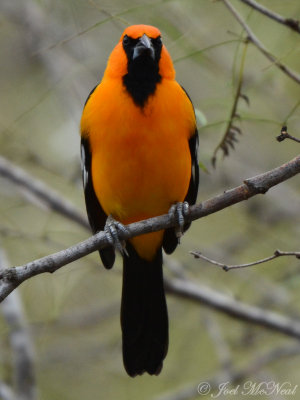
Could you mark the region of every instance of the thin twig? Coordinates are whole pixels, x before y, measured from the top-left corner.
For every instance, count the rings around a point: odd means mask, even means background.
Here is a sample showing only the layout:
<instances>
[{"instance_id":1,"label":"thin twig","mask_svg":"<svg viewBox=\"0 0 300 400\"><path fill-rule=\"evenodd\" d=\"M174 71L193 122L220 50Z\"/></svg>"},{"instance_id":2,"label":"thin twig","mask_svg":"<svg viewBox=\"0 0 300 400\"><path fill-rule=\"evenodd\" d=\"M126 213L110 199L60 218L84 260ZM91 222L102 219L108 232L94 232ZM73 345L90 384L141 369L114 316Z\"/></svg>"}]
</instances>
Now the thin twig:
<instances>
[{"instance_id":1,"label":"thin twig","mask_svg":"<svg viewBox=\"0 0 300 400\"><path fill-rule=\"evenodd\" d=\"M0 301L2 300L25 280L42 273L48 272L52 273L63 266L87 255L93 252L109 245L108 239L104 232L99 232L88 239L69 248L34 261L28 263L24 265L6 269L0 273ZM249 179L245 180L243 184L233 189L228 190L221 194L213 198L191 207L189 214L186 218L187 222L198 219L250 198L258 194L264 194L272 187L294 176L300 172L300 155L292 160L274 169ZM119 236L121 240L127 240L132 237L177 226L176 218L167 214L127 225L127 233L121 232Z\"/></svg>"},{"instance_id":2,"label":"thin twig","mask_svg":"<svg viewBox=\"0 0 300 400\"><path fill-rule=\"evenodd\" d=\"M243 264L229 265L221 263L217 261L211 259L203 255L201 252L197 251L191 251L190 254L194 255L195 258L200 258L212 264L222 268L226 272L233 269L238 269L250 267L271 261L275 259L276 258L283 256L293 256L299 259L300 257L300 252L288 252L284 251L276 250L273 255L250 263Z\"/></svg>"},{"instance_id":3,"label":"thin twig","mask_svg":"<svg viewBox=\"0 0 300 400\"><path fill-rule=\"evenodd\" d=\"M284 25L288 27L294 31L298 33L300 33L300 24L299 20L297 20L290 18L286 18L266 8L260 4L253 0L239 0L242 2L246 4L252 8L263 14L279 23Z\"/></svg>"},{"instance_id":4,"label":"thin twig","mask_svg":"<svg viewBox=\"0 0 300 400\"><path fill-rule=\"evenodd\" d=\"M210 50L214 49L218 47L242 41L238 38L239 39L234 39L228 40L214 44L208 46L199 50L194 51L185 55L181 56L177 58L173 58L173 63L175 64L186 59L201 55L206 52Z\"/></svg>"},{"instance_id":5,"label":"thin twig","mask_svg":"<svg viewBox=\"0 0 300 400\"><path fill-rule=\"evenodd\" d=\"M229 147L234 148L234 143L237 142L237 137L236 139L237 134L241 134L240 128L234 125L234 122L238 116L237 113L237 109L240 98L244 98L247 103L249 103L249 98L241 93L243 81L244 68L247 50L248 46L248 42L246 42L244 46L244 50L242 56L239 74L237 87L235 96L229 119L226 128L225 132L220 142L215 149L211 161L214 168L216 165L216 157L219 150L223 150L224 156L228 156L229 152Z\"/></svg>"},{"instance_id":6,"label":"thin twig","mask_svg":"<svg viewBox=\"0 0 300 400\"><path fill-rule=\"evenodd\" d=\"M288 113L284 119L282 125L286 126L289 119L295 112L300 105L300 100L297 101L297 102Z\"/></svg>"},{"instance_id":7,"label":"thin twig","mask_svg":"<svg viewBox=\"0 0 300 400\"><path fill-rule=\"evenodd\" d=\"M0 155L0 175L16 185L22 192L29 195L43 204L47 208L55 211L67 217L76 222L85 228L89 228L87 220L76 208L72 203L65 199L51 188L22 169Z\"/></svg>"},{"instance_id":8,"label":"thin twig","mask_svg":"<svg viewBox=\"0 0 300 400\"><path fill-rule=\"evenodd\" d=\"M165 278L165 284L166 292L178 297L184 297L190 300L198 302L202 305L206 306L215 310L221 312L230 317L238 318L251 323L261 325L264 317L260 317L263 313L267 322L267 327L276 330L278 325L274 326L272 318L270 318L269 311L263 308L256 306L250 306L251 310L249 311L248 305L208 287L203 285L198 284L190 280L186 274L177 273L174 279L169 278ZM178 272L186 270L183 265L177 261L176 265ZM230 365L229 358L227 358L226 367L227 372L229 372ZM275 319L278 322L281 318L280 314L276 314ZM169 256L166 260L170 260ZM282 326L282 325L279 321L279 325Z\"/></svg>"},{"instance_id":9,"label":"thin twig","mask_svg":"<svg viewBox=\"0 0 300 400\"><path fill-rule=\"evenodd\" d=\"M281 134L275 138L280 142L286 139L289 139L294 141L298 143L300 143L300 139L297 138L291 135L287 132L287 127L285 126L283 126L281 130Z\"/></svg>"},{"instance_id":10,"label":"thin twig","mask_svg":"<svg viewBox=\"0 0 300 400\"><path fill-rule=\"evenodd\" d=\"M159 5L166 0L158 0L158 1L151 2L144 4L138 4L124 10L120 12L115 14L107 13L108 16L105 18L80 31L73 34L68 37L42 49L38 52L46 52L55 48L66 44L72 40L75 39L108 22L116 19L120 20L120 18L127 14L134 12L139 9L143 8L152 7ZM172 0L167 0L168 1L174 1Z\"/></svg>"},{"instance_id":11,"label":"thin twig","mask_svg":"<svg viewBox=\"0 0 300 400\"><path fill-rule=\"evenodd\" d=\"M247 39L259 49L268 59L288 76L300 85L300 76L295 72L285 65L281 63L278 59L271 54L260 41L252 31L241 16L228 0L222 0L223 2L233 15L239 23L245 30L247 34Z\"/></svg>"}]
</instances>

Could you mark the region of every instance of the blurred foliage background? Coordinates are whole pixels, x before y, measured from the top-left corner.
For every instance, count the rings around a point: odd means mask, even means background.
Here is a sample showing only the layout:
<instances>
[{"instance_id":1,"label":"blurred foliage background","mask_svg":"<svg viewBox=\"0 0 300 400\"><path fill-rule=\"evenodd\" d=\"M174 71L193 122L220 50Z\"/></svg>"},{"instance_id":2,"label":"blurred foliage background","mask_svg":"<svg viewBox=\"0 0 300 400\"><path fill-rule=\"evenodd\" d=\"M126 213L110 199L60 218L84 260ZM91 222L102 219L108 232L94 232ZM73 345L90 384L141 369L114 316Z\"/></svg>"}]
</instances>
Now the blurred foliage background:
<instances>
[{"instance_id":1,"label":"blurred foliage background","mask_svg":"<svg viewBox=\"0 0 300 400\"><path fill-rule=\"evenodd\" d=\"M221 1L199 0L25 0L0 0L0 44L1 52L0 75L0 151L2 155L54 189L85 213L80 171L79 146L79 123L83 104L89 92L101 79L109 54L127 25L143 23L157 26L174 61L178 80L188 92L199 112L200 159L208 171L201 174L199 202L240 184L245 179L284 163L299 153L298 145L293 142L278 143L275 139L284 123L288 125L289 132L300 138L300 87L271 63L250 43L245 51L243 30ZM96 253L59 270L55 275L39 275L19 287L35 350L35 367L37 376L38 398L43 400L116 399L155 399L190 388L190 392L181 398L198 398L197 383L214 378L216 372L242 368L264 352L296 341L290 338L218 313L201 304L169 296L170 346L160 377L143 376L132 379L127 376L122 365L119 314L121 286L120 259L112 271L104 270ZM300 278L299 259L283 258L252 268L225 273L220 269L193 259L189 250L199 250L208 256L228 264L249 262L272 254L276 248L299 251L300 216L299 209L299 176L271 190L266 196L260 196L195 222L184 238L180 247L166 264L165 275L171 277L175 270L167 266L175 260L177 269L188 278L247 303L300 319ZM0 178L0 241L8 256L10 265L19 265L67 247L88 237L89 232L74 222L44 208L21 193L7 180ZM231 2L271 53L292 69L300 73L300 43L298 34L254 11L237 0ZM249 105L243 98L239 100L235 124L243 131L235 150L225 160L219 150L216 169L210 164L213 152L224 135L235 97L243 54L244 62L242 93L249 98ZM295 385L300 381L299 357L293 356L275 361L245 379L288 381ZM0 318L0 372L2 382L10 379L11 352L8 345L9 329L4 320ZM284 16L300 19L300 5L298 0L260 0L261 4Z\"/></svg>"}]
</instances>

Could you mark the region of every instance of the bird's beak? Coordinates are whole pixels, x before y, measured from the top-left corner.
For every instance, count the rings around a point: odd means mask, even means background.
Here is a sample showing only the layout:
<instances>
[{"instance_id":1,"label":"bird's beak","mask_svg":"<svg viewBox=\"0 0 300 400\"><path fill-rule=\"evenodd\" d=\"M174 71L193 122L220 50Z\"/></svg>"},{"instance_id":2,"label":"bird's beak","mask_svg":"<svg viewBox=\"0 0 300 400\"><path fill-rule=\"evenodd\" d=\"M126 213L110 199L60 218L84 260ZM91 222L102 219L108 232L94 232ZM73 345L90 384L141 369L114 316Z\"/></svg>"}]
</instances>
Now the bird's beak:
<instances>
[{"instance_id":1,"label":"bird's beak","mask_svg":"<svg viewBox=\"0 0 300 400\"><path fill-rule=\"evenodd\" d=\"M142 54L146 52L147 52L153 60L155 56L154 51L154 49L152 43L148 36L146 34L142 34L144 35L138 40L138 42L134 48L133 56L133 60L134 60Z\"/></svg>"}]
</instances>

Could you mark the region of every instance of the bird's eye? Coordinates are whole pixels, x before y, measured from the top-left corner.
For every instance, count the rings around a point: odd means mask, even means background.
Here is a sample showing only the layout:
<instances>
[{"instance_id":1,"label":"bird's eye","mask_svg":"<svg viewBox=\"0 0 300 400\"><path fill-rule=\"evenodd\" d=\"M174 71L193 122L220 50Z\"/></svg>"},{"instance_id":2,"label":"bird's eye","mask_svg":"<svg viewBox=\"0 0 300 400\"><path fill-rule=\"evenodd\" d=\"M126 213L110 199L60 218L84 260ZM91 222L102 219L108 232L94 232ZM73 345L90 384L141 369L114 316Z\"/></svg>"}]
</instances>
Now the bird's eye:
<instances>
[{"instance_id":1,"label":"bird's eye","mask_svg":"<svg viewBox=\"0 0 300 400\"><path fill-rule=\"evenodd\" d=\"M123 45L125 45L125 46L129 44L130 40L128 36L126 34L123 39Z\"/></svg>"},{"instance_id":2,"label":"bird's eye","mask_svg":"<svg viewBox=\"0 0 300 400\"><path fill-rule=\"evenodd\" d=\"M162 41L161 36L156 37L158 38L152 39L152 42L155 48L158 48L162 46Z\"/></svg>"}]
</instances>

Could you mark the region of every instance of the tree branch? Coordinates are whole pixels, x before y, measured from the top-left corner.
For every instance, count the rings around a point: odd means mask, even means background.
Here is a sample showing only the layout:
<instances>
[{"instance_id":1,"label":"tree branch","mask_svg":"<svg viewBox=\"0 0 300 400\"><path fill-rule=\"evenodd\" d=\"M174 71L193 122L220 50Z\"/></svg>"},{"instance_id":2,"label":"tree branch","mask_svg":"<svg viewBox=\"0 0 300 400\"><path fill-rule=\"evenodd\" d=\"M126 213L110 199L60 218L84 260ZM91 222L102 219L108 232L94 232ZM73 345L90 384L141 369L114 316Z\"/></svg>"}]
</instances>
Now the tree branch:
<instances>
[{"instance_id":1,"label":"tree branch","mask_svg":"<svg viewBox=\"0 0 300 400\"><path fill-rule=\"evenodd\" d=\"M283 126L281 130L281 134L280 135L276 137L276 139L278 142L282 142L283 140L288 139L292 140L298 143L300 143L300 139L297 138L291 135L287 132L287 126Z\"/></svg>"},{"instance_id":2,"label":"tree branch","mask_svg":"<svg viewBox=\"0 0 300 400\"><path fill-rule=\"evenodd\" d=\"M0 399L3 400L16 400L15 395L11 388L5 383L0 381Z\"/></svg>"},{"instance_id":3,"label":"tree branch","mask_svg":"<svg viewBox=\"0 0 300 400\"><path fill-rule=\"evenodd\" d=\"M300 33L300 25L299 20L294 20L296 19L282 17L281 15L274 12L266 8L260 4L253 0L240 0L240 1L254 9L279 23L284 25L288 27L294 31L298 33Z\"/></svg>"},{"instance_id":4,"label":"tree branch","mask_svg":"<svg viewBox=\"0 0 300 400\"><path fill-rule=\"evenodd\" d=\"M171 260L173 265L172 272L175 273L175 278L165 278L165 286L166 292L175 296L185 298L223 313L230 317L236 318L256 325L263 326L269 329L283 333L289 336L299 336L300 321L294 320L288 317L283 317L278 313L259 307L246 304L220 292L203 285L198 284L188 279L180 263L167 257L165 263L169 268ZM293 326L297 326L297 330L293 331ZM225 368L229 373L229 364Z\"/></svg>"},{"instance_id":5,"label":"tree branch","mask_svg":"<svg viewBox=\"0 0 300 400\"><path fill-rule=\"evenodd\" d=\"M34 355L33 348L27 325L25 319L21 300L18 291L14 291L11 295L2 302L2 314L8 326L9 341L13 356L13 375L15 399L22 400L32 400L36 399L36 393L34 363ZM1 248L0 250L0 271L7 268L7 262L5 254Z\"/></svg>"},{"instance_id":6,"label":"tree branch","mask_svg":"<svg viewBox=\"0 0 300 400\"><path fill-rule=\"evenodd\" d=\"M232 317L264 327L275 331L280 332L292 337L300 338L300 321L281 315L275 312L264 309L238 301L231 297L209 288L195 283L191 281L173 278L175 279L165 279L165 285L168 293L173 294L180 297L189 299L198 303L204 304L209 307L222 312Z\"/></svg>"},{"instance_id":7,"label":"tree branch","mask_svg":"<svg viewBox=\"0 0 300 400\"><path fill-rule=\"evenodd\" d=\"M239 23L245 30L247 34L247 39L253 44L273 63L288 76L300 85L300 76L295 72L285 65L278 60L269 52L252 31L241 16L228 0L222 0L223 2L233 15Z\"/></svg>"},{"instance_id":8,"label":"tree branch","mask_svg":"<svg viewBox=\"0 0 300 400\"><path fill-rule=\"evenodd\" d=\"M52 273L63 266L85 256L90 253L109 245L108 240L104 232L100 232L84 241L61 251L28 263L24 265L6 269L0 273L0 302L10 293L24 281L36 275L47 272ZM227 190L222 194L194 206L190 207L190 212L186 219L187 221L192 221L214 213L232 205L245 200L259 194L265 193L272 187L292 177L300 172L300 155L292 160L281 166L252 178L245 180L243 184L233 189ZM120 233L120 240L127 240L132 237L176 226L176 219L168 214L130 224L127 227L128 233Z\"/></svg>"},{"instance_id":9,"label":"tree branch","mask_svg":"<svg viewBox=\"0 0 300 400\"><path fill-rule=\"evenodd\" d=\"M276 250L273 255L250 263L243 264L229 265L221 263L217 261L211 259L203 255L201 252L197 251L191 251L190 254L194 255L194 257L199 259L200 258L212 264L222 268L226 272L233 269L238 269L250 267L271 261L281 256L293 256L299 259L300 259L300 252L288 252L284 251Z\"/></svg>"},{"instance_id":10,"label":"tree branch","mask_svg":"<svg viewBox=\"0 0 300 400\"><path fill-rule=\"evenodd\" d=\"M87 220L73 205L72 203L62 197L56 192L42 182L26 172L21 168L15 165L0 155L0 175L16 185L19 189L21 191L32 196L44 205L48 209L53 210L63 215L76 222L85 228L89 228Z\"/></svg>"}]
</instances>

